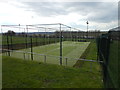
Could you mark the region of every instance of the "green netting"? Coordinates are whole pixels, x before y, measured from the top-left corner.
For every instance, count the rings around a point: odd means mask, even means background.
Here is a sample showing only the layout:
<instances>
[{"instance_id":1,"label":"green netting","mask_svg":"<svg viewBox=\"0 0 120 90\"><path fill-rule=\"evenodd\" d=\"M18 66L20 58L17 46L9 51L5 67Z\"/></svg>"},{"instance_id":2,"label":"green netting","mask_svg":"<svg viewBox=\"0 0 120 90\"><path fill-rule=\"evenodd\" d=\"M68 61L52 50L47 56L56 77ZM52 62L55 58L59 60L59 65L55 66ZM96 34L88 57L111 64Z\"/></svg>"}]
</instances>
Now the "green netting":
<instances>
[{"instance_id":1,"label":"green netting","mask_svg":"<svg viewBox=\"0 0 120 90\"><path fill-rule=\"evenodd\" d=\"M103 61L103 63L101 64L103 71L103 77L104 83L106 88L117 88L119 87L118 82L119 78L118 80L118 57L119 57L118 53L119 49L118 48L118 44L120 43L120 39L119 36L120 32L118 31L110 31L106 34L102 35L99 37L97 39L98 55L98 60Z\"/></svg>"}]
</instances>

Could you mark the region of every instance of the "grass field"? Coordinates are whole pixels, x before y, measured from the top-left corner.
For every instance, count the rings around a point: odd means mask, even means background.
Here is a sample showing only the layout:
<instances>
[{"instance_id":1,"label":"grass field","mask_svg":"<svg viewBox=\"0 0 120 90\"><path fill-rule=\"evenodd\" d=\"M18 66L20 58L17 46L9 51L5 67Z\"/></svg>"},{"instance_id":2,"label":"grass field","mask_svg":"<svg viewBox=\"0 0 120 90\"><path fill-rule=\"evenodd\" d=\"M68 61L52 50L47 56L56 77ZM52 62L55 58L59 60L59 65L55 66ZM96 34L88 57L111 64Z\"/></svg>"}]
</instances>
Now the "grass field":
<instances>
[{"instance_id":1,"label":"grass field","mask_svg":"<svg viewBox=\"0 0 120 90\"><path fill-rule=\"evenodd\" d=\"M26 39L26 36L11 36L13 37L9 36L8 35L8 40L9 44L17 44L26 43L31 43L31 38L28 36ZM45 43L54 42L58 42L59 40L59 38L50 38L44 37L46 38L36 37L32 37L32 42L35 43L36 43L36 42L41 44ZM5 35L1 36L0 34L0 38L2 39L2 45L7 45L7 36ZM26 41L27 39L27 42ZM11 42L12 40L12 43Z\"/></svg>"},{"instance_id":2,"label":"grass field","mask_svg":"<svg viewBox=\"0 0 120 90\"><path fill-rule=\"evenodd\" d=\"M80 58L84 59L93 60L97 60L97 48L95 40L92 40L87 48L84 52L80 57ZM81 65L84 67L88 67L90 64L90 62L78 61L77 62L75 65L75 67L81 67ZM95 63L94 62L93 67L96 67L96 65L98 69L99 68L99 64Z\"/></svg>"},{"instance_id":3,"label":"grass field","mask_svg":"<svg viewBox=\"0 0 120 90\"><path fill-rule=\"evenodd\" d=\"M75 58L80 58L80 57L82 54L86 49L90 43L91 42L78 42L68 41L64 41L63 44L62 48L63 54L62 52L63 58L63 65L66 65L66 57L68 58L67 61L67 65L69 66L73 66L76 62ZM60 60L58 56L60 55L60 44L58 43L56 43L54 44L45 45L41 46L33 47L33 52L35 53L44 54L45 55L37 55L33 55L35 61L36 60L40 62L44 62L44 60L45 56L43 56L46 55L46 62L49 63L56 64L60 64L60 63L59 59ZM19 53L13 52L12 51L11 56L24 59L24 55L23 53ZM30 60L31 60L31 54L25 54L25 59ZM18 50L16 51L21 51L30 52L31 50L29 47L28 49L24 49Z\"/></svg>"},{"instance_id":4,"label":"grass field","mask_svg":"<svg viewBox=\"0 0 120 90\"><path fill-rule=\"evenodd\" d=\"M42 45L52 43L56 43L60 41L60 38L55 38L57 37L52 38L44 37L45 38L41 37L37 36L38 37L33 36L32 38L32 42L35 43L39 43L37 44ZM29 35L28 37L24 36L11 36L13 37L9 36L8 35L8 40L9 44L20 44L23 43L21 44L26 43L31 43L31 38ZM2 44L3 45L7 45L8 44L7 41L7 36L6 35L2 35L2 37L0 34L0 37L2 41L2 43L0 43L0 46ZM69 38L62 38L63 41L76 41L81 40L85 40L87 39L77 38L71 38L73 39ZM86 41L91 41L91 39L89 39ZM11 42L12 40L12 43Z\"/></svg>"},{"instance_id":5,"label":"grass field","mask_svg":"<svg viewBox=\"0 0 120 90\"><path fill-rule=\"evenodd\" d=\"M38 56L34 56L34 60L32 61L31 62L30 55L25 55L25 59L27 60L22 59L17 59L19 58L23 58L23 54L12 52L12 56L18 58L14 58L3 56L3 66L2 64L3 70L3 83L2 81L3 88L103 88L102 75L100 71L100 67L99 63L92 63L92 69L91 67L91 63L89 62L84 62L82 66L82 67L79 68L67 67L56 65L52 65L56 63L57 64L59 63L59 58L54 59L52 56L47 57L47 59L51 61L47 63L54 63L52 64L40 63L43 62L44 62L44 56L40 55ZM80 58L91 59L96 60L97 56L97 51L96 44L93 40L90 44L90 42L78 42L66 41L64 42L63 43L63 56L66 57L67 57L68 54L68 57L74 56L71 58L82 57ZM59 43L55 43L57 44L53 44L47 45L34 47L33 50L34 52L43 54L41 53L48 55L52 55L56 56L59 55ZM72 64L68 65L68 66L72 66L76 61L72 59L71 60L69 60L73 62L67 62ZM23 49L22 50L25 51L30 51L30 49L27 50ZM88 44L90 46L87 48ZM28 62L27 58L28 59L30 60ZM18 50L18 51L22 51L20 50ZM58 60L58 63L56 62ZM37 62L35 61L38 60ZM85 47L86 45L86 49Z\"/></svg>"},{"instance_id":6,"label":"grass field","mask_svg":"<svg viewBox=\"0 0 120 90\"><path fill-rule=\"evenodd\" d=\"M43 63L39 63L34 61L26 61L22 59L15 58L3 56L2 69L3 67L2 75L3 73L2 81L2 87L5 88L100 88L104 87L102 85L101 76L100 72L93 71L91 72L86 68L77 68L67 67L56 65L47 64Z\"/></svg>"}]
</instances>

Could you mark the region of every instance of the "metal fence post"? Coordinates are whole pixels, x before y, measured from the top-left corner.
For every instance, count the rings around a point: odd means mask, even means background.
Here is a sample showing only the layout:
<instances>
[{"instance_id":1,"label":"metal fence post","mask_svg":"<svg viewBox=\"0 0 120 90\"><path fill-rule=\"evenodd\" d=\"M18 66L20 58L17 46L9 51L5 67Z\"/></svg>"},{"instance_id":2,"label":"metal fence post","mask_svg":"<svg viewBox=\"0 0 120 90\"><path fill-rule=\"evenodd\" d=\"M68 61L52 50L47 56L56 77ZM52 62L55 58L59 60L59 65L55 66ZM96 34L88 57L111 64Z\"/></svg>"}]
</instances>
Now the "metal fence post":
<instances>
[{"instance_id":1,"label":"metal fence post","mask_svg":"<svg viewBox=\"0 0 120 90\"><path fill-rule=\"evenodd\" d=\"M25 51L23 54L24 59L25 61Z\"/></svg>"},{"instance_id":2,"label":"metal fence post","mask_svg":"<svg viewBox=\"0 0 120 90\"><path fill-rule=\"evenodd\" d=\"M10 37L11 40L11 50L13 50L13 46L12 45L13 45L12 38L12 34L10 35L11 39Z\"/></svg>"},{"instance_id":3,"label":"metal fence post","mask_svg":"<svg viewBox=\"0 0 120 90\"><path fill-rule=\"evenodd\" d=\"M7 40L8 52L8 56L10 56L9 45L9 38L7 34Z\"/></svg>"},{"instance_id":4,"label":"metal fence post","mask_svg":"<svg viewBox=\"0 0 120 90\"><path fill-rule=\"evenodd\" d=\"M7 57L7 52L5 50L6 55Z\"/></svg>"},{"instance_id":5,"label":"metal fence post","mask_svg":"<svg viewBox=\"0 0 120 90\"><path fill-rule=\"evenodd\" d=\"M46 63L46 55L44 55L44 63Z\"/></svg>"},{"instance_id":6,"label":"metal fence post","mask_svg":"<svg viewBox=\"0 0 120 90\"><path fill-rule=\"evenodd\" d=\"M31 37L31 58L33 61L33 51L32 40L32 35Z\"/></svg>"},{"instance_id":7,"label":"metal fence post","mask_svg":"<svg viewBox=\"0 0 120 90\"><path fill-rule=\"evenodd\" d=\"M25 41L26 43L26 50L27 48L27 33L26 35Z\"/></svg>"},{"instance_id":8,"label":"metal fence post","mask_svg":"<svg viewBox=\"0 0 120 90\"><path fill-rule=\"evenodd\" d=\"M36 38L36 47L38 44L37 35Z\"/></svg>"},{"instance_id":9,"label":"metal fence post","mask_svg":"<svg viewBox=\"0 0 120 90\"><path fill-rule=\"evenodd\" d=\"M30 39L29 41L28 30L28 25L26 25L26 31L27 29L26 34L26 41L25 39L26 45L26 49L27 51L27 47L29 51ZM29 61L30 57L29 53L27 53L28 55L28 59Z\"/></svg>"},{"instance_id":10,"label":"metal fence post","mask_svg":"<svg viewBox=\"0 0 120 90\"><path fill-rule=\"evenodd\" d=\"M41 43L40 39L41 41L41 37L39 33L38 40L38 44L40 47L40 41Z\"/></svg>"},{"instance_id":11,"label":"metal fence post","mask_svg":"<svg viewBox=\"0 0 120 90\"><path fill-rule=\"evenodd\" d=\"M60 25L60 65L62 65L62 35L61 24Z\"/></svg>"},{"instance_id":12,"label":"metal fence post","mask_svg":"<svg viewBox=\"0 0 120 90\"><path fill-rule=\"evenodd\" d=\"M13 49L13 45L12 34L10 36L11 48L11 57L12 55Z\"/></svg>"},{"instance_id":13,"label":"metal fence post","mask_svg":"<svg viewBox=\"0 0 120 90\"><path fill-rule=\"evenodd\" d=\"M66 67L67 65L67 59L69 58L66 58Z\"/></svg>"}]
</instances>

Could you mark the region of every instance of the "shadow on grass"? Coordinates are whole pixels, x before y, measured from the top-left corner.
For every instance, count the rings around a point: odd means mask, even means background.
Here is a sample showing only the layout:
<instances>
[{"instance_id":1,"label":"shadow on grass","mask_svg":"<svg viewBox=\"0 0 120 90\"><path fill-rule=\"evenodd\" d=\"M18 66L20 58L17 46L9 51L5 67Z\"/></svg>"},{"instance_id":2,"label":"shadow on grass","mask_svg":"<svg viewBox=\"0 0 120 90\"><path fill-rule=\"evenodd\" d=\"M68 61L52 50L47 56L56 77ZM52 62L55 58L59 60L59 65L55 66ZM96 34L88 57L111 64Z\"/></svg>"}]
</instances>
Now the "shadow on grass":
<instances>
[{"instance_id":1,"label":"shadow on grass","mask_svg":"<svg viewBox=\"0 0 120 90\"><path fill-rule=\"evenodd\" d=\"M95 52L94 53L98 51L95 50L90 48L94 48L92 47L95 46L95 42L90 42L90 44L89 45L81 56L80 59L90 59L87 57L89 57L91 52ZM83 66L84 62L85 61L81 61L79 60L72 66L78 68L79 68Z\"/></svg>"}]
</instances>

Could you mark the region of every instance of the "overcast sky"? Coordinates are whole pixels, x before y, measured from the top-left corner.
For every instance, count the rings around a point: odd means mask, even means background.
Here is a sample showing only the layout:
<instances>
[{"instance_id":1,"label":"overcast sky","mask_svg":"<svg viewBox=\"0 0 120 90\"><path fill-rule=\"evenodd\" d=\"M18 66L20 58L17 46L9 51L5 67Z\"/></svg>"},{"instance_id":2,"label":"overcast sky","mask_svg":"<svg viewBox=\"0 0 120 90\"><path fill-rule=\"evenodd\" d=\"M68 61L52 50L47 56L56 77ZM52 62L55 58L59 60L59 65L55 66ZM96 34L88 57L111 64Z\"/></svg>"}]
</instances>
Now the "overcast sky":
<instances>
[{"instance_id":1,"label":"overcast sky","mask_svg":"<svg viewBox=\"0 0 120 90\"><path fill-rule=\"evenodd\" d=\"M118 26L118 2L77 2L79 1L73 2L51 2L32 2L34 1L28 2L29 1L20 2L20 0L14 1L15 0L11 1L9 0L9 2L1 1L0 2L0 25L7 24L22 24L32 24L51 23L62 23L67 25L70 26L81 29L82 30L86 30L86 21L89 21L89 30L96 30L94 29L101 30L108 30L110 29Z\"/></svg>"}]
</instances>

